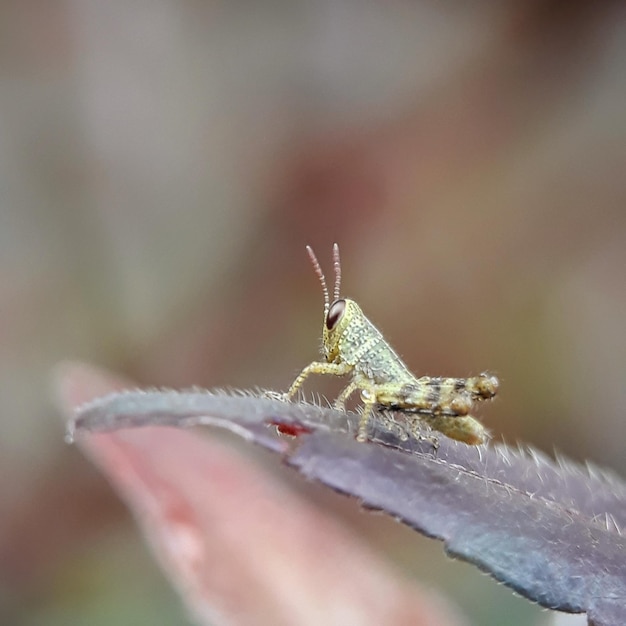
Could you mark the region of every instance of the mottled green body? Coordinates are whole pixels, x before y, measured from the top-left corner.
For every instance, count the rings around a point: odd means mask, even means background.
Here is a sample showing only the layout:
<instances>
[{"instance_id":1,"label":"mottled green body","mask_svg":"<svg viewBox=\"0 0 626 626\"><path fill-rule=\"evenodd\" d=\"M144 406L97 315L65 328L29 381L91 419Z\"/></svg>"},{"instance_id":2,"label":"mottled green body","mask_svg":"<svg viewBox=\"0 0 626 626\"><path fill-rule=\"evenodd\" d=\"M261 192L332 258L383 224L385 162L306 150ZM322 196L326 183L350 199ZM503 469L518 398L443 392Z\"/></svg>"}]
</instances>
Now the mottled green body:
<instances>
[{"instance_id":1,"label":"mottled green body","mask_svg":"<svg viewBox=\"0 0 626 626\"><path fill-rule=\"evenodd\" d=\"M286 399L292 398L310 374L326 374L351 377L351 381L334 401L336 409L345 410L345 402L354 391L360 391L364 406L357 439L367 441L367 424L374 409L401 411L427 423L430 427L450 437L472 445L483 444L489 436L481 423L470 415L474 402L495 397L499 383L495 376L486 373L470 378L415 377L373 324L369 321L355 301L339 297L340 271L338 248L335 243L334 254L336 279L334 292L335 300L330 303L323 273L311 248L307 249L324 290L325 301L323 335L323 352L325 360L311 362L295 380L286 395Z\"/></svg>"}]
</instances>

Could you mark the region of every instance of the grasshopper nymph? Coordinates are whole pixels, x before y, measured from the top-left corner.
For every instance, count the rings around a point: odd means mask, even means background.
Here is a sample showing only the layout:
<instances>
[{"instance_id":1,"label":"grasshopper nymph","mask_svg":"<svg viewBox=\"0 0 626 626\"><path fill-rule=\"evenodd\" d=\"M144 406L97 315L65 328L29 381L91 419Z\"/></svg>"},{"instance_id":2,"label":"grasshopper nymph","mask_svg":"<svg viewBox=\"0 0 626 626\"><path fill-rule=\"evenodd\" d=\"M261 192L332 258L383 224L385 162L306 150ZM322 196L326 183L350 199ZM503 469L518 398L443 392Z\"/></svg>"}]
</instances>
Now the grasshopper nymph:
<instances>
[{"instance_id":1,"label":"grasshopper nymph","mask_svg":"<svg viewBox=\"0 0 626 626\"><path fill-rule=\"evenodd\" d=\"M350 376L351 380L336 399L334 405L336 409L345 410L345 402L354 391L360 391L363 407L357 437L358 441L368 441L367 428L369 419L375 409L386 411L397 411L414 416L417 425L421 422L449 437L471 445L478 445L487 442L488 433L481 423L470 415L474 402L493 398L497 393L499 382L493 374L485 373L469 378L415 377L373 324L367 318L354 300L340 297L341 268L338 244L333 245L333 259L335 278L332 303L330 299L324 275L316 256L309 245L306 249L323 289L324 299L324 319L322 341L323 361L314 361L304 368L283 398L291 399L310 374L327 374L337 376Z\"/></svg>"}]
</instances>

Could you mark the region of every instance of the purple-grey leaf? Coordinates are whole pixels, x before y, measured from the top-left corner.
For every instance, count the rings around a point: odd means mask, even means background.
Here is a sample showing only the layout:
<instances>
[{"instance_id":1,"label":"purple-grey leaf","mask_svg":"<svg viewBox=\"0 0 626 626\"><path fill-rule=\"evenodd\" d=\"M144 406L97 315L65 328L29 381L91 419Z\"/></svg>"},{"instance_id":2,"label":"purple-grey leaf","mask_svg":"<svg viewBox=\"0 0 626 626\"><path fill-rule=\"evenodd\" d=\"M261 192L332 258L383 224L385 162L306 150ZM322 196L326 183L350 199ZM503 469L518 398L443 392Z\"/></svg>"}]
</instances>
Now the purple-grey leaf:
<instances>
[{"instance_id":1,"label":"purple-grey leaf","mask_svg":"<svg viewBox=\"0 0 626 626\"><path fill-rule=\"evenodd\" d=\"M429 438L408 437L400 418L376 421L370 432L372 443L362 444L353 439L359 416L304 403L287 403L252 393L149 391L115 393L81 407L67 432L100 431L151 425L186 427L200 424L221 426L283 455L288 465L338 491L358 498L365 507L383 510L426 535L443 540L449 554L467 560L531 600L547 608L571 612L587 612L590 624L603 625L626 623L626 539L620 529L626 526L626 485L616 476L596 468L579 466L567 461L555 462L531 449L517 450L501 445L474 447L440 436L438 450ZM278 425L282 431L301 435L296 438L284 438L267 424Z\"/></svg>"}]
</instances>

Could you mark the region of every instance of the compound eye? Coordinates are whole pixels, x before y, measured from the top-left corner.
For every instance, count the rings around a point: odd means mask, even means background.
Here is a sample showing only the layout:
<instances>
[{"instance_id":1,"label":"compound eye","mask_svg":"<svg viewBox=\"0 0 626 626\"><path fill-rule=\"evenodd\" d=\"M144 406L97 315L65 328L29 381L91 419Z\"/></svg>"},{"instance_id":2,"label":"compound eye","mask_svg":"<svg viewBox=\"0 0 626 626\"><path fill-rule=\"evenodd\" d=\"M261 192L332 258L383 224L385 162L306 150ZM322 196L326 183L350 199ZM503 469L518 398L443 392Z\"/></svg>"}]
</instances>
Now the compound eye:
<instances>
[{"instance_id":1,"label":"compound eye","mask_svg":"<svg viewBox=\"0 0 626 626\"><path fill-rule=\"evenodd\" d=\"M346 303L344 299L339 299L332 303L330 308L326 317L326 326L329 331L333 329L337 324L343 315L346 307Z\"/></svg>"}]
</instances>

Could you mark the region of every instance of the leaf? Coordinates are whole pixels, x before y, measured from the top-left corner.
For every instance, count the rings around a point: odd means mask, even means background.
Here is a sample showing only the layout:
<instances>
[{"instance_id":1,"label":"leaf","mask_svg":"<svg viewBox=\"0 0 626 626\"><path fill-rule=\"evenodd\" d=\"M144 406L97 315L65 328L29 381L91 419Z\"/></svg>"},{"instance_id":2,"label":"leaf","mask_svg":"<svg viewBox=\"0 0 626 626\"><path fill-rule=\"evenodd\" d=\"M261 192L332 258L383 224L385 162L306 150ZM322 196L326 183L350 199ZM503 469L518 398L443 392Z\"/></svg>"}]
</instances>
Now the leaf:
<instances>
[{"instance_id":1,"label":"leaf","mask_svg":"<svg viewBox=\"0 0 626 626\"><path fill-rule=\"evenodd\" d=\"M287 403L252 393L149 391L115 393L83 406L67 429L70 437L81 431L93 432L152 425L184 427L199 425L220 426L283 455L285 462L306 476L359 499L368 508L382 510L428 536L443 540L448 553L474 564L525 597L553 610L587 612L590 623L598 625L626 623L626 540L620 529L626 526L626 486L617 476L590 466L584 467L562 460L557 464L534 450L513 449L504 445L470 446L442 437L436 450L431 439L407 438L400 424L376 421L370 434L373 443L363 444L354 440L359 416L305 403ZM296 438L281 436L267 424L279 425L283 430L301 434Z\"/></svg>"}]
</instances>

